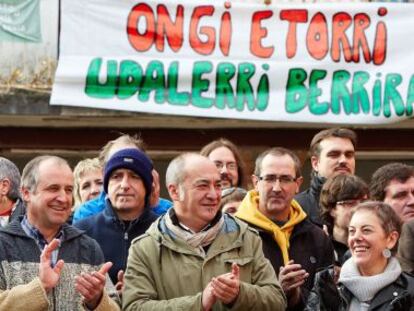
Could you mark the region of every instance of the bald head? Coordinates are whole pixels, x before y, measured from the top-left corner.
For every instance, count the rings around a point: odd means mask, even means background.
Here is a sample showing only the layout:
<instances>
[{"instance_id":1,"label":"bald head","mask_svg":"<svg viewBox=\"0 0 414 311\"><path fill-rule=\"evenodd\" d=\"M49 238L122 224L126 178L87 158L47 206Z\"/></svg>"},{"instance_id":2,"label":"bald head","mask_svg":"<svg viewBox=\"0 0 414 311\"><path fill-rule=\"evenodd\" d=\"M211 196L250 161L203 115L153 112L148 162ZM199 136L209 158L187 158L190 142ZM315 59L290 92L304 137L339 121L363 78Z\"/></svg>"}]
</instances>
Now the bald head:
<instances>
[{"instance_id":1,"label":"bald head","mask_svg":"<svg viewBox=\"0 0 414 311\"><path fill-rule=\"evenodd\" d=\"M217 169L213 162L206 157L196 153L183 153L172 160L169 165L166 172L166 183L167 187L171 184L178 185L182 183L187 175L189 170L197 169L199 165L203 163L210 167L213 166Z\"/></svg>"},{"instance_id":2,"label":"bald head","mask_svg":"<svg viewBox=\"0 0 414 311\"><path fill-rule=\"evenodd\" d=\"M193 153L187 153L179 156L171 161L166 174L166 182L169 194L174 203L174 209L179 220L184 224L196 232L200 231L203 228L215 217L218 211L221 198L221 188L220 175L215 163L203 156Z\"/></svg>"}]
</instances>

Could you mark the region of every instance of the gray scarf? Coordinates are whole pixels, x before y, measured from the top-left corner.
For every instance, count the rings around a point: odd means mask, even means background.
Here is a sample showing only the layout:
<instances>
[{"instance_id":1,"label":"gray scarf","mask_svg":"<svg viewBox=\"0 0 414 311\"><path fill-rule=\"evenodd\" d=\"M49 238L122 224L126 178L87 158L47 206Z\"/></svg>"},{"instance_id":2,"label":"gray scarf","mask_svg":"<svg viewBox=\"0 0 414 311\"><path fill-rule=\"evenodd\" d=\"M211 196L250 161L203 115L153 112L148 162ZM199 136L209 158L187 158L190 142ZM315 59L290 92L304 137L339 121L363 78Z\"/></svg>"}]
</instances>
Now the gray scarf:
<instances>
[{"instance_id":1,"label":"gray scarf","mask_svg":"<svg viewBox=\"0 0 414 311\"><path fill-rule=\"evenodd\" d=\"M373 276L362 276L359 271L351 256L343 265L340 273L339 282L343 284L353 295L353 298L349 310L368 310L371 301L379 291L396 280L402 272L401 266L396 258L392 257L389 260L384 272Z\"/></svg>"},{"instance_id":2,"label":"gray scarf","mask_svg":"<svg viewBox=\"0 0 414 311\"><path fill-rule=\"evenodd\" d=\"M196 250L201 256L205 257L206 254L203 247L211 244L214 240L222 228L224 223L224 218L222 214L221 218L215 225L204 231L201 231L196 233L190 232L181 228L178 226L174 225L172 221L168 212L164 215L165 219L165 223L168 229L174 233L178 237L184 240L188 244L196 249Z\"/></svg>"}]
</instances>

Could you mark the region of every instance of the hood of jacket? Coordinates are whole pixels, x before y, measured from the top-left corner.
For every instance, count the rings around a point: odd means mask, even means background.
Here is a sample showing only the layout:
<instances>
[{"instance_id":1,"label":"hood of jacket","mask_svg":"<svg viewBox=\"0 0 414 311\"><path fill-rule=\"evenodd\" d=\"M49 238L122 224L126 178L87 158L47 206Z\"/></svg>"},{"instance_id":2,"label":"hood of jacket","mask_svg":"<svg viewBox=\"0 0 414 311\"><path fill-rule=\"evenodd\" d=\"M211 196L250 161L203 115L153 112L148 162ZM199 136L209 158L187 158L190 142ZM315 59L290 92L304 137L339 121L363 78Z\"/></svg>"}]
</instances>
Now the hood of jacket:
<instances>
[{"instance_id":1,"label":"hood of jacket","mask_svg":"<svg viewBox=\"0 0 414 311\"><path fill-rule=\"evenodd\" d=\"M307 216L299 204L294 200L291 201L289 217L286 223L281 226L279 226L274 222L262 213L259 211L259 193L255 190L250 190L240 205L235 216L251 224L272 234L273 238L279 246L283 256L284 263L287 264L289 260L288 250L290 246L290 237L295 226L305 220Z\"/></svg>"}]
</instances>

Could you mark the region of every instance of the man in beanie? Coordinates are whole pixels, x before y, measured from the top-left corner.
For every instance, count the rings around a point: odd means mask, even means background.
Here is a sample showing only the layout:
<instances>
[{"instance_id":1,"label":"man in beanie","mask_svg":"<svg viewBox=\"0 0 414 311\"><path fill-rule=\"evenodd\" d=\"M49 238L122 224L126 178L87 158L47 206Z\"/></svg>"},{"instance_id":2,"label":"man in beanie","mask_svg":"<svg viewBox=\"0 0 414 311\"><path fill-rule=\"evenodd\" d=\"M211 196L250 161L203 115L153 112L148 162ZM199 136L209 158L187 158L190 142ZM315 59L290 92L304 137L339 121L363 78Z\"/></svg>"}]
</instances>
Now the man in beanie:
<instances>
[{"instance_id":1,"label":"man in beanie","mask_svg":"<svg viewBox=\"0 0 414 311\"><path fill-rule=\"evenodd\" d=\"M136 136L132 136L127 134L123 134L115 139L107 142L102 148L99 154L99 161L104 169L112 155L121 150L130 148L137 149L145 153L145 148L143 140ZM101 212L105 207L105 199L106 195L103 190L99 195L99 196L80 205L75 211L73 215L73 222L74 224L83 219ZM163 198L160 198L159 185L159 176L157 171L154 168L152 172L153 176L153 182L150 200L150 205L154 212L158 215L164 214L172 205L172 202Z\"/></svg>"},{"instance_id":2,"label":"man in beanie","mask_svg":"<svg viewBox=\"0 0 414 311\"><path fill-rule=\"evenodd\" d=\"M145 153L135 148L123 149L113 154L107 163L104 169L104 191L106 195L106 205L104 210L93 216L81 220L75 224L76 227L85 231L87 235L95 239L102 248L106 261L111 261L113 265L109 272L110 278L114 283L118 283L117 288L122 287L123 272L126 267L127 256L131 241L136 237L144 233L150 225L157 217L149 206L149 202L153 180L152 173L153 167L151 161Z\"/></svg>"}]
</instances>

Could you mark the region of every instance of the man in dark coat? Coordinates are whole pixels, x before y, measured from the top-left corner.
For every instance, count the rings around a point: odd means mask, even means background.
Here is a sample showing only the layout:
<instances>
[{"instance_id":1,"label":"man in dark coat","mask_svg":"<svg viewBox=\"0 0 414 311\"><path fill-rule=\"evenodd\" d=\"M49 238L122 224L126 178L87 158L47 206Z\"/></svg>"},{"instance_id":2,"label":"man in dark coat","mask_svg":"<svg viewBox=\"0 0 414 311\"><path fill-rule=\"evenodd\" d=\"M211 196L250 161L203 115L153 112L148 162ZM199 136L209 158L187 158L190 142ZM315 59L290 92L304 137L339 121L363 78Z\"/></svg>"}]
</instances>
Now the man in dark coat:
<instances>
[{"instance_id":1,"label":"man in dark coat","mask_svg":"<svg viewBox=\"0 0 414 311\"><path fill-rule=\"evenodd\" d=\"M343 128L333 128L320 131L312 139L309 152L310 153L312 169L310 187L304 191L295 196L295 199L300 205L313 223L322 227L322 222L320 217L319 198L322 187L327 178L340 174L354 174L355 170L355 152L357 137L355 132L349 129Z\"/></svg>"},{"instance_id":2,"label":"man in dark coat","mask_svg":"<svg viewBox=\"0 0 414 311\"><path fill-rule=\"evenodd\" d=\"M106 260L110 261L114 264L109 272L111 279L114 283L118 283L117 288L122 288L123 271L125 271L129 247L133 239L144 233L157 217L149 206L150 197L153 180L152 173L153 167L151 161L144 152L134 148L123 149L113 154L107 163L104 170L104 191L106 194L106 206L104 210L93 216L81 220L74 225L84 231L98 242L103 251Z\"/></svg>"},{"instance_id":3,"label":"man in dark coat","mask_svg":"<svg viewBox=\"0 0 414 311\"><path fill-rule=\"evenodd\" d=\"M236 217L240 218L258 230L263 243L263 250L265 255L270 261L287 296L289 310L302 310L313 283L313 279L316 271L332 264L334 260L332 245L328 236L319 228L308 220L307 216L300 206L293 198L298 191L302 180L300 169L300 162L297 156L290 150L283 148L272 148L262 153L256 160L255 174L251 177L256 190L249 191L239 207Z\"/></svg>"}]
</instances>

